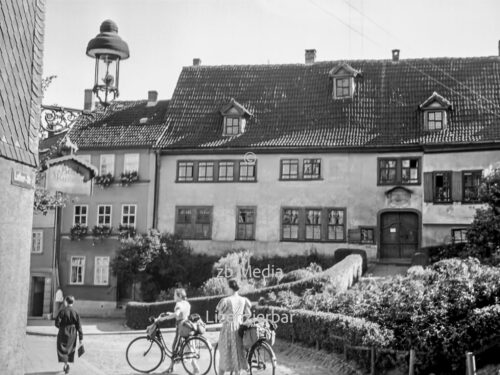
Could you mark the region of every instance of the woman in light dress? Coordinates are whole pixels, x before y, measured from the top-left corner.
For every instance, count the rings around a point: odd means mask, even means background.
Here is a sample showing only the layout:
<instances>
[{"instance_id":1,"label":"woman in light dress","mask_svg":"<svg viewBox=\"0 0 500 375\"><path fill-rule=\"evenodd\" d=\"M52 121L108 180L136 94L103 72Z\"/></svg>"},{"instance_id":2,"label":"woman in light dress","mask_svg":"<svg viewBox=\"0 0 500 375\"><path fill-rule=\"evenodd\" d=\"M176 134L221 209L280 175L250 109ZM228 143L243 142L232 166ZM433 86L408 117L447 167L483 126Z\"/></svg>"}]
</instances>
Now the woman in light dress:
<instances>
[{"instance_id":1,"label":"woman in light dress","mask_svg":"<svg viewBox=\"0 0 500 375\"><path fill-rule=\"evenodd\" d=\"M219 375L223 375L227 372L237 375L243 370L247 373L248 367L242 340L238 333L238 329L242 322L251 316L251 304L248 299L239 295L238 291L240 287L237 280L231 278L228 283L232 291L231 295L222 299L217 306L216 310L218 318L222 323L218 345L218 349L220 354L219 367Z\"/></svg>"}]
</instances>

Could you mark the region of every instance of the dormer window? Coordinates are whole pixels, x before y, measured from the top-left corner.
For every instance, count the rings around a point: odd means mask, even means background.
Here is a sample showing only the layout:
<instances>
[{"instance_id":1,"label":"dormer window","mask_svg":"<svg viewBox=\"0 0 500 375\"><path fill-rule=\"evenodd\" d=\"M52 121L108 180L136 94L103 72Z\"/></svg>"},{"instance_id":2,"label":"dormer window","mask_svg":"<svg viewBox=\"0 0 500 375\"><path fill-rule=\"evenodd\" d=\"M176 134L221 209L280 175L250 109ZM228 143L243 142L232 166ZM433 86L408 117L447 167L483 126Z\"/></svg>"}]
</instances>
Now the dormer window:
<instances>
[{"instance_id":1,"label":"dormer window","mask_svg":"<svg viewBox=\"0 0 500 375\"><path fill-rule=\"evenodd\" d=\"M241 133L240 126L241 118L239 117L233 117L227 116L225 117L224 118L224 135L237 135Z\"/></svg>"},{"instance_id":2,"label":"dormer window","mask_svg":"<svg viewBox=\"0 0 500 375\"><path fill-rule=\"evenodd\" d=\"M223 106L223 107L220 111L223 117L223 136L236 136L243 133L245 129L246 121L252 114L243 106L233 99L231 99L229 103Z\"/></svg>"},{"instance_id":3,"label":"dormer window","mask_svg":"<svg viewBox=\"0 0 500 375\"><path fill-rule=\"evenodd\" d=\"M332 77L333 83L333 98L336 99L352 98L354 94L355 88L355 78L362 73L356 70L349 65L345 63L341 63L329 72L329 76Z\"/></svg>"},{"instance_id":4,"label":"dormer window","mask_svg":"<svg viewBox=\"0 0 500 375\"><path fill-rule=\"evenodd\" d=\"M424 129L428 131L439 131L447 128L447 117L448 111L452 109L451 103L446 99L437 93L435 91L426 101L419 106L419 109L423 111L424 115Z\"/></svg>"}]
</instances>

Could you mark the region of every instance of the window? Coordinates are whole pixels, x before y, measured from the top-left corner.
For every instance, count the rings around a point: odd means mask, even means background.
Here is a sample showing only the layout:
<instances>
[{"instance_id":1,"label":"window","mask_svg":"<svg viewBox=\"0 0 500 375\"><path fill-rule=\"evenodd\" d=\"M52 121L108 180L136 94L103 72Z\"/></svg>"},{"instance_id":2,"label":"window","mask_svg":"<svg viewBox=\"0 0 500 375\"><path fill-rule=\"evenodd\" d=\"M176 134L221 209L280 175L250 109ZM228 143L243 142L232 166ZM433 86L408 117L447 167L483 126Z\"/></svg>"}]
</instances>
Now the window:
<instances>
[{"instance_id":1,"label":"window","mask_svg":"<svg viewBox=\"0 0 500 375\"><path fill-rule=\"evenodd\" d=\"M321 159L305 159L303 162L303 178L306 179L318 179L320 178L321 170Z\"/></svg>"},{"instance_id":2,"label":"window","mask_svg":"<svg viewBox=\"0 0 500 375\"><path fill-rule=\"evenodd\" d=\"M124 154L124 165L123 172L126 173L134 172L138 172L139 168L139 154Z\"/></svg>"},{"instance_id":3,"label":"window","mask_svg":"<svg viewBox=\"0 0 500 375\"><path fill-rule=\"evenodd\" d=\"M177 180L183 182L194 181L194 163L192 162L178 162Z\"/></svg>"},{"instance_id":4,"label":"window","mask_svg":"<svg viewBox=\"0 0 500 375\"><path fill-rule=\"evenodd\" d=\"M31 252L34 253L42 253L43 251L43 231L33 231L32 234L32 243Z\"/></svg>"},{"instance_id":5,"label":"window","mask_svg":"<svg viewBox=\"0 0 500 375\"><path fill-rule=\"evenodd\" d=\"M240 118L238 117L230 117L226 116L225 118L224 116L224 135L238 135L240 132Z\"/></svg>"},{"instance_id":6,"label":"window","mask_svg":"<svg viewBox=\"0 0 500 375\"><path fill-rule=\"evenodd\" d=\"M281 169L280 178L284 180L294 180L299 178L299 160L297 159L284 159L286 160L281 160Z\"/></svg>"},{"instance_id":7,"label":"window","mask_svg":"<svg viewBox=\"0 0 500 375\"><path fill-rule=\"evenodd\" d=\"M201 160L198 164L198 181L213 181L214 179L214 163L212 162L201 162Z\"/></svg>"},{"instance_id":8,"label":"window","mask_svg":"<svg viewBox=\"0 0 500 375\"><path fill-rule=\"evenodd\" d=\"M113 154L104 154L100 156L100 175L105 175L109 173L114 176L114 167L115 155Z\"/></svg>"},{"instance_id":9,"label":"window","mask_svg":"<svg viewBox=\"0 0 500 375\"><path fill-rule=\"evenodd\" d=\"M321 209L306 209L306 240L321 240L321 213L322 213Z\"/></svg>"},{"instance_id":10,"label":"window","mask_svg":"<svg viewBox=\"0 0 500 375\"><path fill-rule=\"evenodd\" d=\"M108 285L109 283L109 257L95 257L94 280L94 284L97 285Z\"/></svg>"},{"instance_id":11,"label":"window","mask_svg":"<svg viewBox=\"0 0 500 375\"><path fill-rule=\"evenodd\" d=\"M394 185L398 184L405 185L415 185L420 184L420 157L407 157L405 158L378 158L378 185Z\"/></svg>"},{"instance_id":12,"label":"window","mask_svg":"<svg viewBox=\"0 0 500 375\"><path fill-rule=\"evenodd\" d=\"M391 159L379 159L379 184L395 184L397 180L397 160Z\"/></svg>"},{"instance_id":13,"label":"window","mask_svg":"<svg viewBox=\"0 0 500 375\"><path fill-rule=\"evenodd\" d=\"M467 233L468 229L466 228L460 228L456 229L452 229L451 231L451 235L453 243L460 243L467 242Z\"/></svg>"},{"instance_id":14,"label":"window","mask_svg":"<svg viewBox=\"0 0 500 375\"><path fill-rule=\"evenodd\" d=\"M482 175L482 171L464 171L462 175L463 187L463 202L470 203L474 203L479 202L479 187L481 183Z\"/></svg>"},{"instance_id":15,"label":"window","mask_svg":"<svg viewBox=\"0 0 500 375\"><path fill-rule=\"evenodd\" d=\"M237 208L237 219L236 240L254 240L255 232L255 221L256 223L255 216L255 208L249 208L246 207L242 208Z\"/></svg>"},{"instance_id":16,"label":"window","mask_svg":"<svg viewBox=\"0 0 500 375\"><path fill-rule=\"evenodd\" d=\"M211 239L212 215L212 207L176 207L176 220L175 233L180 235L184 239Z\"/></svg>"},{"instance_id":17,"label":"window","mask_svg":"<svg viewBox=\"0 0 500 375\"><path fill-rule=\"evenodd\" d=\"M328 209L328 232L327 239L333 241L345 241L345 209Z\"/></svg>"},{"instance_id":18,"label":"window","mask_svg":"<svg viewBox=\"0 0 500 375\"><path fill-rule=\"evenodd\" d=\"M299 240L299 209L283 209L282 218L282 236L283 240Z\"/></svg>"},{"instance_id":19,"label":"window","mask_svg":"<svg viewBox=\"0 0 500 375\"><path fill-rule=\"evenodd\" d=\"M71 259L70 280L70 284L77 284L81 285L84 284L85 261L85 257L83 256L72 256Z\"/></svg>"},{"instance_id":20,"label":"window","mask_svg":"<svg viewBox=\"0 0 500 375\"><path fill-rule=\"evenodd\" d=\"M334 94L336 98L340 98L349 97L351 96L351 93L350 88L352 84L351 82L352 78L348 77L344 78L338 78L334 79L335 83L335 92Z\"/></svg>"},{"instance_id":21,"label":"window","mask_svg":"<svg viewBox=\"0 0 500 375\"><path fill-rule=\"evenodd\" d=\"M234 179L234 162L230 161L232 162L219 162L219 181L233 181Z\"/></svg>"},{"instance_id":22,"label":"window","mask_svg":"<svg viewBox=\"0 0 500 375\"><path fill-rule=\"evenodd\" d=\"M255 164L252 164L244 162L240 162L239 177L239 181L256 181Z\"/></svg>"},{"instance_id":23,"label":"window","mask_svg":"<svg viewBox=\"0 0 500 375\"><path fill-rule=\"evenodd\" d=\"M86 205L75 205L74 208L74 217L73 224L75 225L77 224L87 226L88 220L87 222L88 206Z\"/></svg>"},{"instance_id":24,"label":"window","mask_svg":"<svg viewBox=\"0 0 500 375\"><path fill-rule=\"evenodd\" d=\"M111 205L98 205L98 209L97 222L98 225L105 225L110 226L111 224Z\"/></svg>"},{"instance_id":25,"label":"window","mask_svg":"<svg viewBox=\"0 0 500 375\"><path fill-rule=\"evenodd\" d=\"M281 237L283 241L317 241L340 242L345 242L345 208L297 208L282 208L281 231Z\"/></svg>"},{"instance_id":26,"label":"window","mask_svg":"<svg viewBox=\"0 0 500 375\"><path fill-rule=\"evenodd\" d=\"M443 120L444 116L443 115L443 111L428 111L427 113L426 111L427 120L427 124L428 130L439 130L443 129Z\"/></svg>"},{"instance_id":27,"label":"window","mask_svg":"<svg viewBox=\"0 0 500 375\"><path fill-rule=\"evenodd\" d=\"M122 206L122 215L121 224L124 225L131 226L135 228L136 224L136 214L137 206L134 204L125 204L123 205Z\"/></svg>"},{"instance_id":28,"label":"window","mask_svg":"<svg viewBox=\"0 0 500 375\"><path fill-rule=\"evenodd\" d=\"M374 244L375 242L374 232L374 228L366 227L360 227L360 243L370 244Z\"/></svg>"},{"instance_id":29,"label":"window","mask_svg":"<svg viewBox=\"0 0 500 375\"><path fill-rule=\"evenodd\" d=\"M415 158L409 159L401 159L401 180L402 184L419 184L419 159Z\"/></svg>"},{"instance_id":30,"label":"window","mask_svg":"<svg viewBox=\"0 0 500 375\"><path fill-rule=\"evenodd\" d=\"M433 187L434 195L433 199L435 203L446 203L451 202L451 172L434 172L433 177L434 186Z\"/></svg>"}]
</instances>

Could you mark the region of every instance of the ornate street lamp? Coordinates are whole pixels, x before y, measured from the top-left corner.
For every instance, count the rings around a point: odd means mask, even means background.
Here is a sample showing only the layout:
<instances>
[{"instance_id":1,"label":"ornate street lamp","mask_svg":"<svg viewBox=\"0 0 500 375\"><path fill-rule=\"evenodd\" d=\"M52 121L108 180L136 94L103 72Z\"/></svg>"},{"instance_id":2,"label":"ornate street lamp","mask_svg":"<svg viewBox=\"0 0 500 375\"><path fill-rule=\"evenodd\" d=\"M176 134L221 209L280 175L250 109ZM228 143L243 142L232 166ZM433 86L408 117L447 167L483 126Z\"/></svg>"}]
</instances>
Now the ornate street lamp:
<instances>
[{"instance_id":1,"label":"ornate street lamp","mask_svg":"<svg viewBox=\"0 0 500 375\"><path fill-rule=\"evenodd\" d=\"M108 106L110 102L119 96L119 65L120 61L129 58L129 49L127 43L118 36L118 28L115 22L107 20L100 25L100 33L94 38L89 41L86 52L89 57L95 58L95 77L93 91L103 106Z\"/></svg>"}]
</instances>

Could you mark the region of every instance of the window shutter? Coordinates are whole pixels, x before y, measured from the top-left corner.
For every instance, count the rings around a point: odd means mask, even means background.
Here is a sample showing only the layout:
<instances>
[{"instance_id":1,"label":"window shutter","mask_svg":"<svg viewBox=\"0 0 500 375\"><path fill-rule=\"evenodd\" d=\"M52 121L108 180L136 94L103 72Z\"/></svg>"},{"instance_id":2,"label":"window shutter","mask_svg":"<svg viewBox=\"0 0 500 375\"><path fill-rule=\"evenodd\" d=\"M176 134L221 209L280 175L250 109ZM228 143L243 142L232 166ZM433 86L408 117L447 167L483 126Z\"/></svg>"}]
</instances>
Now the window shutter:
<instances>
[{"instance_id":1,"label":"window shutter","mask_svg":"<svg viewBox=\"0 0 500 375\"><path fill-rule=\"evenodd\" d=\"M462 187L462 172L460 171L453 171L452 173L452 177L451 186L452 190L451 192L452 200L458 202L462 201L463 196Z\"/></svg>"},{"instance_id":2,"label":"window shutter","mask_svg":"<svg viewBox=\"0 0 500 375\"><path fill-rule=\"evenodd\" d=\"M349 229L348 232L348 242L351 243L360 243L361 241L361 231L358 227L357 229Z\"/></svg>"},{"instance_id":3,"label":"window shutter","mask_svg":"<svg viewBox=\"0 0 500 375\"><path fill-rule=\"evenodd\" d=\"M424 172L424 202L432 202L433 200L433 176L432 172Z\"/></svg>"}]
</instances>

